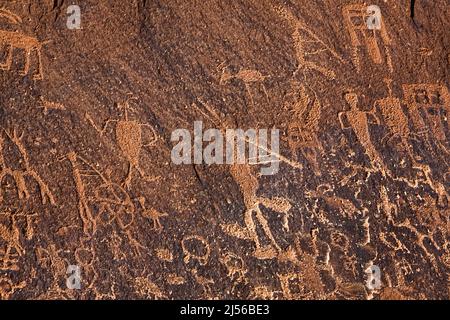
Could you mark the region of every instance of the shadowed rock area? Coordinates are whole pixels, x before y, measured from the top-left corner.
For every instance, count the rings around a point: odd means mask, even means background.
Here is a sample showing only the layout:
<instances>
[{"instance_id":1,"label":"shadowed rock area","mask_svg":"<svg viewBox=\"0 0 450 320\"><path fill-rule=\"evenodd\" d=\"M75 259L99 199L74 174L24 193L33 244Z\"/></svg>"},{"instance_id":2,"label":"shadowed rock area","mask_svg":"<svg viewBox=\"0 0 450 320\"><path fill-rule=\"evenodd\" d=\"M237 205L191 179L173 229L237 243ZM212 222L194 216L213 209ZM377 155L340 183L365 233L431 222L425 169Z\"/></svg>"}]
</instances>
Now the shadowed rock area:
<instances>
[{"instance_id":1,"label":"shadowed rock area","mask_svg":"<svg viewBox=\"0 0 450 320\"><path fill-rule=\"evenodd\" d=\"M196 1L79 0L80 28L76 28L77 11L65 0L0 1L0 299L450 299L450 266L450 136L449 125L450 101L450 7L447 0L416 1L412 20L411 1L299 0ZM227 129L268 131L268 144L246 139L260 153L247 152L244 162L210 163L203 161L177 165L173 159L177 130L186 128L194 140L194 123L202 121L203 133L213 128L224 137ZM194 155L200 146L206 154L208 141L190 144L183 150ZM279 140L270 140L272 130L279 129ZM80 289L73 288L79 270ZM380 12L367 9L369 5L379 6ZM263 174L272 165L274 174Z\"/></svg>"}]
</instances>

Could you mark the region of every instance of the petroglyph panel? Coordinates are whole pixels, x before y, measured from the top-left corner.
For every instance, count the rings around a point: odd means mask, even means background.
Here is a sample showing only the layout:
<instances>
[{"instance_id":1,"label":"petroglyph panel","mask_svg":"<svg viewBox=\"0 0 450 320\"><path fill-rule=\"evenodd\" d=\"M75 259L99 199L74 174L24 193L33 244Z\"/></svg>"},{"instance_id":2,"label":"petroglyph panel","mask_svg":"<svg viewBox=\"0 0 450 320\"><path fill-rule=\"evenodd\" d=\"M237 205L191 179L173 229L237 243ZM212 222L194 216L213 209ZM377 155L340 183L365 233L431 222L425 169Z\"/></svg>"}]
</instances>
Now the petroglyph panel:
<instances>
[{"instance_id":1,"label":"petroglyph panel","mask_svg":"<svg viewBox=\"0 0 450 320\"><path fill-rule=\"evenodd\" d=\"M414 18L410 14L410 1L379 1L381 20L374 19L377 9L362 1L276 1L272 0L226 1L106 1L84 0L81 6L81 29L68 28L67 1L0 1L0 299L292 299L449 299L450 254L450 126L448 19L441 18L449 3L437 0L424 4L417 0ZM221 143L225 152L231 143L224 138L229 130L279 132L278 143L264 143L264 137L236 136L226 162L173 163L174 130L183 130L189 143L185 153L216 156ZM209 139L199 139L191 130L201 121L203 133L219 133ZM69 288L77 274L80 270L80 290ZM244 161L240 161L238 142L245 144ZM277 172L262 174L269 165L277 165Z\"/></svg>"}]
</instances>

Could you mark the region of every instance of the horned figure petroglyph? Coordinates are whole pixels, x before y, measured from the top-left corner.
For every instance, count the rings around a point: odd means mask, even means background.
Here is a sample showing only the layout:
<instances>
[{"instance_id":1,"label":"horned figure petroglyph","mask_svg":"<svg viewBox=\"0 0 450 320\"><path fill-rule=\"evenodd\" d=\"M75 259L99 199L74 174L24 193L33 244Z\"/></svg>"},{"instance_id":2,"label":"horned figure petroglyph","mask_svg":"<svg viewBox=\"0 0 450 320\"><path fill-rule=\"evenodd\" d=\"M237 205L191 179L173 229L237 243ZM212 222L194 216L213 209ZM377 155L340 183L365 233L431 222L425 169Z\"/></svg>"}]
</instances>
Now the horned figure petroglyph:
<instances>
[{"instance_id":1,"label":"horned figure petroglyph","mask_svg":"<svg viewBox=\"0 0 450 320\"><path fill-rule=\"evenodd\" d=\"M14 144L20 153L22 158L22 163L26 170L14 170L7 165L3 154L4 138L0 135L0 183L4 177L9 176L13 177L17 187L19 199L28 199L30 195L26 184L25 177L31 177L36 181L39 187L41 195L42 204L46 204L48 200L51 205L55 205L55 198L47 185L35 170L31 166L28 154L22 140L24 136L23 131L20 136L15 128L12 132L5 130L4 131L9 140ZM3 200L0 194L0 202Z\"/></svg>"},{"instance_id":2,"label":"horned figure petroglyph","mask_svg":"<svg viewBox=\"0 0 450 320\"><path fill-rule=\"evenodd\" d=\"M152 125L139 123L135 120L129 120L128 115L128 111L134 111L134 109L130 106L128 100L124 103L119 103L118 108L124 112L124 119L120 120L109 119L100 131L91 117L86 113L86 117L96 130L102 135L104 134L110 124L116 122L115 137L121 151L129 163L129 167L127 176L123 184L128 190L131 185L133 172L133 169L136 169L140 175L145 181L150 182L157 181L160 177L151 177L147 176L140 166L140 154L142 148L151 147L155 145L159 139L159 137ZM143 128L149 128L153 136L152 140L146 144L142 143Z\"/></svg>"},{"instance_id":3,"label":"horned figure petroglyph","mask_svg":"<svg viewBox=\"0 0 450 320\"><path fill-rule=\"evenodd\" d=\"M0 44L5 44L9 47L6 59L6 61L0 64L0 69L5 70L10 70L13 62L13 53L14 49L21 49L25 51L25 63L23 71L20 73L23 77L29 73L31 62L31 55L34 51L37 55L38 61L37 73L33 77L34 80L43 80L42 54L41 51L43 46L50 41L40 42L36 37L32 37L16 32L0 30ZM15 25L23 23L22 22L21 18L6 9L0 8L0 17L4 17L11 23Z\"/></svg>"},{"instance_id":4,"label":"horned figure petroglyph","mask_svg":"<svg viewBox=\"0 0 450 320\"><path fill-rule=\"evenodd\" d=\"M291 12L283 7L276 8L279 15L289 22L293 30L292 34L292 38L298 64L297 69L292 76L296 76L300 72L302 72L306 81L306 71L317 71L326 77L330 80L334 80L336 77L335 71L319 65L311 61L306 57L319 54L323 52L328 52L334 58L340 62L345 64L345 60L334 50L326 44L300 20ZM321 48L312 52L308 52L306 46L312 43L316 44Z\"/></svg>"},{"instance_id":5,"label":"horned figure petroglyph","mask_svg":"<svg viewBox=\"0 0 450 320\"><path fill-rule=\"evenodd\" d=\"M286 231L289 231L288 218L291 205L288 200L278 197L270 199L262 197L258 197L256 193L259 187L259 183L257 178L252 171L252 167L248 164L237 164L235 160L233 166L231 164L230 173L240 188L243 195L245 208L244 217L245 229L236 224L230 224L222 226L222 229L228 234L235 237L255 242L256 248L254 255L260 259L271 259L277 256L282 250L274 238L267 220L264 216L260 208L261 205L271 209L276 212L285 214L283 225ZM200 100L207 112L194 105L197 110L223 131L232 126L229 120L223 120L212 107ZM257 231L257 226L253 217L254 213L256 217L256 222L260 223L266 236L270 239L271 245L262 246ZM302 166L293 161L285 158L277 154L278 159L297 168ZM271 153L273 153L269 150L265 150Z\"/></svg>"},{"instance_id":6,"label":"horned figure petroglyph","mask_svg":"<svg viewBox=\"0 0 450 320\"><path fill-rule=\"evenodd\" d=\"M232 79L236 79L242 81L244 84L252 105L254 108L254 101L253 96L250 89L250 84L261 83L261 86L265 94L268 103L270 103L269 98L266 87L265 88L264 81L270 76L265 76L260 72L256 70L250 69L240 69L240 71L235 74L233 74L229 71L228 67L223 67L221 76L220 81L221 85L225 84ZM219 68L224 64L222 63Z\"/></svg>"},{"instance_id":7,"label":"horned figure petroglyph","mask_svg":"<svg viewBox=\"0 0 450 320\"><path fill-rule=\"evenodd\" d=\"M383 58L377 38L377 33L379 32L386 55L386 59L390 74L393 72L392 58L390 52L391 41L386 29L385 24L381 18L381 26L380 30L375 30L377 29L370 30L367 23L367 19L371 16L368 10L368 6L363 4L351 4L345 6L343 9L344 22L351 39L351 44L353 48L352 60L359 73L361 71L361 67L359 55L359 48L364 45L367 47L368 53L372 61L376 64L383 64ZM364 40L364 44L361 42L359 34L361 34Z\"/></svg>"}]
</instances>

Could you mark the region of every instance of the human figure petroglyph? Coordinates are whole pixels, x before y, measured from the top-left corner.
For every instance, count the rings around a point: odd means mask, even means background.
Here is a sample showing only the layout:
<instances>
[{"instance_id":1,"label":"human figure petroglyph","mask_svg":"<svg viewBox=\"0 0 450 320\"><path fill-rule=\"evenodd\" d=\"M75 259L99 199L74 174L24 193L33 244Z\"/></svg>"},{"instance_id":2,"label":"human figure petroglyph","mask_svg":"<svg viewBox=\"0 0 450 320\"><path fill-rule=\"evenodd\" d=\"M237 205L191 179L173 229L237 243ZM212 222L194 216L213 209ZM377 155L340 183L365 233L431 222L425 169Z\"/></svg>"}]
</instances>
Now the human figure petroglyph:
<instances>
[{"instance_id":1,"label":"human figure petroglyph","mask_svg":"<svg viewBox=\"0 0 450 320\"><path fill-rule=\"evenodd\" d=\"M306 87L302 84L299 89L299 96L295 98L295 100L291 107L293 116L293 120L288 127L288 141L291 152L295 155L297 150L300 149L303 155L310 163L314 172L317 176L321 175L320 169L318 165L320 158L324 151L322 144L318 136L320 125L322 106L315 93L313 98L311 98L307 91Z\"/></svg>"},{"instance_id":2,"label":"human figure petroglyph","mask_svg":"<svg viewBox=\"0 0 450 320\"><path fill-rule=\"evenodd\" d=\"M327 52L333 56L337 60L342 63L346 62L337 52L327 45L313 32L301 21L296 17L290 11L283 7L278 7L276 10L280 16L287 20L293 29L292 38L298 64L297 69L292 76L296 76L301 71L306 79L305 71L316 71L322 74L330 80L334 80L336 77L335 71L319 65L307 59L308 56L316 55L322 52ZM307 52L306 45L310 43L316 43L322 48L313 52Z\"/></svg>"},{"instance_id":3,"label":"human figure petroglyph","mask_svg":"<svg viewBox=\"0 0 450 320\"><path fill-rule=\"evenodd\" d=\"M112 123L116 123L115 134L116 140L123 154L129 163L129 167L127 176L123 184L129 190L132 181L133 169L136 169L140 175L145 181L150 182L157 181L160 177L153 177L147 176L140 166L140 156L142 148L152 147L156 145L159 137L152 125L139 123L135 120L129 120L128 115L128 111L134 111L134 109L130 106L128 100L124 103L119 103L118 108L124 112L124 119L118 120L111 119L107 120L101 131L96 125L92 118L86 113L86 118L101 135L105 133L108 127ZM150 142L143 144L142 138L143 132L143 128L149 128L154 138Z\"/></svg>"},{"instance_id":4,"label":"human figure petroglyph","mask_svg":"<svg viewBox=\"0 0 450 320\"><path fill-rule=\"evenodd\" d=\"M18 134L17 130L8 131L4 129L6 135L19 151L22 159L22 163L26 170L14 170L7 165L3 154L3 150L5 139L0 135L0 182L6 176L12 176L16 184L19 199L29 199L30 194L26 184L25 177L32 177L38 184L41 196L42 204L46 204L47 200L52 206L56 204L54 196L45 182L33 168L30 163L28 153L22 140L24 136L24 132ZM0 202L2 199L0 195Z\"/></svg>"},{"instance_id":5,"label":"human figure petroglyph","mask_svg":"<svg viewBox=\"0 0 450 320\"><path fill-rule=\"evenodd\" d=\"M250 89L250 84L260 83L262 88L264 92L268 103L270 103L269 98L266 87L263 82L270 76L265 76L260 72L256 70L250 69L240 69L240 71L235 74L233 74L229 71L228 67L223 67L221 76L220 81L221 85L227 84L231 79L236 79L242 81L244 84L252 105L254 108L254 101L253 96ZM223 64L218 67L220 68Z\"/></svg>"},{"instance_id":6,"label":"human figure petroglyph","mask_svg":"<svg viewBox=\"0 0 450 320\"><path fill-rule=\"evenodd\" d=\"M383 64L383 58L377 38L377 34L380 33L380 37L386 54L386 61L391 74L393 71L393 66L390 51L391 40L387 32L383 19L381 19L381 26L380 30L375 30L377 29L370 30L367 24L367 19L371 16L368 12L368 6L364 4L348 4L343 9L343 13L345 25L350 36L351 44L353 48L352 60L359 73L361 71L361 67L359 55L359 48L364 45L365 45L368 51L368 53L372 61L376 64ZM361 34L364 40L364 44L360 41L360 36Z\"/></svg>"},{"instance_id":7,"label":"human figure petroglyph","mask_svg":"<svg viewBox=\"0 0 450 320\"><path fill-rule=\"evenodd\" d=\"M10 70L13 62L13 53L14 49L21 49L25 51L25 63L23 71L20 73L23 77L29 73L31 62L31 54L35 52L38 59L38 66L37 73L33 77L34 80L42 80L44 79L42 63L42 47L50 41L41 42L35 37L31 37L20 33L2 30L0 30L0 44L5 44L9 47L6 59L7 60L0 64L0 69L5 70ZM13 24L18 24L22 23L21 18L9 11L2 8L0 11L0 16L8 19Z\"/></svg>"},{"instance_id":8,"label":"human figure petroglyph","mask_svg":"<svg viewBox=\"0 0 450 320\"><path fill-rule=\"evenodd\" d=\"M409 120L402 109L402 101L399 99L393 96L392 89L392 79L384 79L389 92L388 97L376 101L374 105L375 109L379 109L382 115L385 124L389 127L390 133L385 136L382 140L382 144L388 142L395 138L400 138L400 150L406 152L415 165L416 163L416 156L409 139L416 135L409 129Z\"/></svg>"},{"instance_id":9,"label":"human figure petroglyph","mask_svg":"<svg viewBox=\"0 0 450 320\"><path fill-rule=\"evenodd\" d=\"M153 224L153 229L158 232L158 233L162 231L163 227L160 221L160 218L168 216L169 215L165 213L161 213L154 209L147 209L145 205L145 203L146 199L143 197L139 197L139 202L143 210L143 216L152 220Z\"/></svg>"},{"instance_id":10,"label":"human figure petroglyph","mask_svg":"<svg viewBox=\"0 0 450 320\"><path fill-rule=\"evenodd\" d=\"M346 129L347 127L344 122L344 117L346 117L358 140L365 150L365 154L369 157L372 166L383 174L383 176L390 173L389 169L384 164L377 150L372 142L369 127L370 115L373 119L372 123L380 125L380 121L374 111L362 111L358 109L358 96L354 93L346 93L345 98L350 107L350 111L339 112L338 116L342 129Z\"/></svg>"},{"instance_id":11,"label":"human figure petroglyph","mask_svg":"<svg viewBox=\"0 0 450 320\"><path fill-rule=\"evenodd\" d=\"M442 153L449 155L449 145L444 126L445 116L449 117L450 111L450 94L446 86L435 84L409 84L403 85L404 97L408 107L415 132L424 139L433 154L435 154L432 149L431 143L428 139L432 138ZM447 157L443 157L448 164ZM444 111L447 114L444 116Z\"/></svg>"},{"instance_id":12,"label":"human figure petroglyph","mask_svg":"<svg viewBox=\"0 0 450 320\"><path fill-rule=\"evenodd\" d=\"M284 215L288 215L291 208L289 201L280 197L271 199L256 196L259 185L257 177L252 173L252 167L248 164L238 164L235 160L230 169L230 173L240 188L243 195L245 208L244 217L245 229L236 224L226 225L222 226L223 231L235 237L248 240L254 241L256 245L255 256L262 259L270 259L276 257L282 250L277 243L272 233L267 220L260 209L261 204L279 213L283 213ZM202 102L206 112L196 106L196 109L224 131L231 125L229 120L224 120L216 113L212 107L207 104ZM266 246L262 246L257 231L257 227L253 215L256 217L256 222L261 225L266 236L270 239L271 245ZM295 162L287 159L277 154L279 159L295 166ZM287 218L284 218L284 225L287 230L288 226Z\"/></svg>"}]
</instances>

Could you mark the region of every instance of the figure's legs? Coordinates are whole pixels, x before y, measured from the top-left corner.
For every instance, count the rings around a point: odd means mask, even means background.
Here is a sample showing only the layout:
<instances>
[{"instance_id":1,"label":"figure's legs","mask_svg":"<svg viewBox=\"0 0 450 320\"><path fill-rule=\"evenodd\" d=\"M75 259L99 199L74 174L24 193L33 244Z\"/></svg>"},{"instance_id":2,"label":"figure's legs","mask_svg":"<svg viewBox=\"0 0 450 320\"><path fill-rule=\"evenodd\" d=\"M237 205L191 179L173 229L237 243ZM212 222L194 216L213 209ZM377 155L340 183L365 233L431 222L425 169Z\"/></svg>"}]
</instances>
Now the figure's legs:
<instances>
[{"instance_id":1,"label":"figure's legs","mask_svg":"<svg viewBox=\"0 0 450 320\"><path fill-rule=\"evenodd\" d=\"M246 90L249 96L251 103L252 107L254 107L254 102L253 97L249 86L246 82L245 84Z\"/></svg>"},{"instance_id":2,"label":"figure's legs","mask_svg":"<svg viewBox=\"0 0 450 320\"><path fill-rule=\"evenodd\" d=\"M259 206L257 206L255 211L256 213L256 217L263 227L263 229L266 235L267 235L274 246L278 251L281 251L281 249L278 245L271 231L267 221L259 208Z\"/></svg>"},{"instance_id":3,"label":"figure's legs","mask_svg":"<svg viewBox=\"0 0 450 320\"><path fill-rule=\"evenodd\" d=\"M8 51L6 59L4 63L0 63L0 69L5 70L10 70L12 64L13 54L13 47L12 45L8 45L9 48Z\"/></svg>"},{"instance_id":4,"label":"figure's legs","mask_svg":"<svg viewBox=\"0 0 450 320\"><path fill-rule=\"evenodd\" d=\"M160 176L155 176L157 177L151 176L146 175L144 171L137 165L134 165L135 168L143 179L147 182L152 182L156 181L160 179Z\"/></svg>"},{"instance_id":5,"label":"figure's legs","mask_svg":"<svg viewBox=\"0 0 450 320\"><path fill-rule=\"evenodd\" d=\"M131 185L132 176L133 166L130 162L129 165L129 167L127 177L123 184L123 186L127 189L129 189Z\"/></svg>"},{"instance_id":6,"label":"figure's legs","mask_svg":"<svg viewBox=\"0 0 450 320\"><path fill-rule=\"evenodd\" d=\"M33 76L33 79L36 80L43 80L43 75L42 58L40 49L36 49L38 60L38 73Z\"/></svg>"},{"instance_id":7,"label":"figure's legs","mask_svg":"<svg viewBox=\"0 0 450 320\"><path fill-rule=\"evenodd\" d=\"M247 209L244 215L244 221L247 229L252 239L255 243L256 247L256 250L259 250L261 247L254 222L252 217L254 209L250 208L251 209Z\"/></svg>"},{"instance_id":8,"label":"figure's legs","mask_svg":"<svg viewBox=\"0 0 450 320\"><path fill-rule=\"evenodd\" d=\"M266 101L267 99L268 104L270 104L270 102L267 90L265 85L262 83L262 87L264 92L266 96Z\"/></svg>"},{"instance_id":9,"label":"figure's legs","mask_svg":"<svg viewBox=\"0 0 450 320\"><path fill-rule=\"evenodd\" d=\"M23 72L19 73L23 76L27 75L29 72L30 67L31 53L31 49L29 49L25 51L25 63Z\"/></svg>"}]
</instances>

